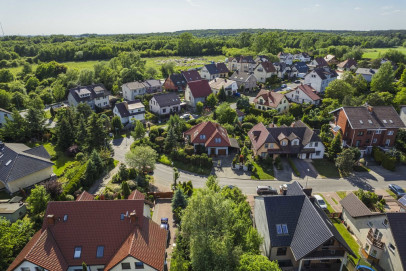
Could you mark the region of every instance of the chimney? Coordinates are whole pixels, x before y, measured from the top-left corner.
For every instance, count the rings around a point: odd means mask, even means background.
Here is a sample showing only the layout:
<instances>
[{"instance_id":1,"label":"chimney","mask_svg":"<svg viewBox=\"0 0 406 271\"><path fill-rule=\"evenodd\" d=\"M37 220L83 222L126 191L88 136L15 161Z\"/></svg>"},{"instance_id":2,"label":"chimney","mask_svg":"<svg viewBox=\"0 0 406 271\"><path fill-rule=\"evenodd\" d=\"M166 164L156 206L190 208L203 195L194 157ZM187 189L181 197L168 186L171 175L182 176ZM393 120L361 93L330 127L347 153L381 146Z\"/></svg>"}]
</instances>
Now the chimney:
<instances>
[{"instance_id":1,"label":"chimney","mask_svg":"<svg viewBox=\"0 0 406 271\"><path fill-rule=\"evenodd\" d=\"M130 223L135 223L136 221L136 213L134 209L130 214Z\"/></svg>"},{"instance_id":2,"label":"chimney","mask_svg":"<svg viewBox=\"0 0 406 271\"><path fill-rule=\"evenodd\" d=\"M312 193L312 188L304 188L303 191L308 197L311 197Z\"/></svg>"},{"instance_id":3,"label":"chimney","mask_svg":"<svg viewBox=\"0 0 406 271\"><path fill-rule=\"evenodd\" d=\"M373 107L369 105L368 104L367 108L370 113L374 112L373 111Z\"/></svg>"},{"instance_id":4,"label":"chimney","mask_svg":"<svg viewBox=\"0 0 406 271\"><path fill-rule=\"evenodd\" d=\"M55 218L53 214L49 214L51 215L47 215L47 221L48 225L54 225L55 223Z\"/></svg>"},{"instance_id":5,"label":"chimney","mask_svg":"<svg viewBox=\"0 0 406 271\"><path fill-rule=\"evenodd\" d=\"M227 79L223 79L225 80L225 83L227 83Z\"/></svg>"}]
</instances>

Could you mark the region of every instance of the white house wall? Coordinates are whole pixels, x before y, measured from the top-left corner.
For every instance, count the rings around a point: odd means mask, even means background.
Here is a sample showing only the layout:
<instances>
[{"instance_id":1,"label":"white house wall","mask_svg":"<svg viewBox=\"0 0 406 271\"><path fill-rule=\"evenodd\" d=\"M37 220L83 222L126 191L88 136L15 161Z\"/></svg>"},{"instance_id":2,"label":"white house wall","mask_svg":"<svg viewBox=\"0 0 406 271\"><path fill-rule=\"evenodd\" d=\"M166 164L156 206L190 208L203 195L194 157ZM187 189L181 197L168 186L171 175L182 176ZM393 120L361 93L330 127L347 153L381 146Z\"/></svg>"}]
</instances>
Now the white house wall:
<instances>
[{"instance_id":1,"label":"white house wall","mask_svg":"<svg viewBox=\"0 0 406 271\"><path fill-rule=\"evenodd\" d=\"M131 256L128 256L115 266L109 270L114 271L120 271L124 270L121 267L121 263L130 263L131 269L129 270L135 270L135 262L141 262L135 258ZM144 263L144 268L141 270L150 271L155 271L158 270L154 268L150 266L149 266Z\"/></svg>"}]
</instances>

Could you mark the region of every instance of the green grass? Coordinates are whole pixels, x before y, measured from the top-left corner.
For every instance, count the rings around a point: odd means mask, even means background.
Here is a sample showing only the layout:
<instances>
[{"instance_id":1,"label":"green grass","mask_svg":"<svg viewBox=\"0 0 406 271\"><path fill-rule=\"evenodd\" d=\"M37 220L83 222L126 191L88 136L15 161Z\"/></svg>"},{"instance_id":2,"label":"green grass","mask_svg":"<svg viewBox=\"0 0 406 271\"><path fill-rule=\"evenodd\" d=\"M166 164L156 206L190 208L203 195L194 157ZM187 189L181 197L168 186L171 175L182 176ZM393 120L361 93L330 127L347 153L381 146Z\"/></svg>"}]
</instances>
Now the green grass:
<instances>
[{"instance_id":1,"label":"green grass","mask_svg":"<svg viewBox=\"0 0 406 271\"><path fill-rule=\"evenodd\" d=\"M386 192L392 197L397 200L398 198L394 192L389 189L386 189Z\"/></svg>"},{"instance_id":2,"label":"green grass","mask_svg":"<svg viewBox=\"0 0 406 271\"><path fill-rule=\"evenodd\" d=\"M364 52L362 58L374 59L382 57L382 55L386 52L391 49L395 49L405 54L406 54L406 47L399 47L395 48L373 48L364 50Z\"/></svg>"},{"instance_id":3,"label":"green grass","mask_svg":"<svg viewBox=\"0 0 406 271\"><path fill-rule=\"evenodd\" d=\"M368 172L371 170L365 166L361 165L357 165L355 166L354 167L354 171L357 172Z\"/></svg>"},{"instance_id":4,"label":"green grass","mask_svg":"<svg viewBox=\"0 0 406 271\"><path fill-rule=\"evenodd\" d=\"M53 161L54 163L53 170L54 174L58 176L62 175L67 167L75 163L76 162L73 158L66 156L63 152L57 151L55 150L55 146L50 143L47 143L43 145L44 147L51 156L53 156L57 155L57 159Z\"/></svg>"},{"instance_id":5,"label":"green grass","mask_svg":"<svg viewBox=\"0 0 406 271\"><path fill-rule=\"evenodd\" d=\"M346 195L346 191L338 191L336 192L338 196L342 199L346 197L347 193Z\"/></svg>"},{"instance_id":6,"label":"green grass","mask_svg":"<svg viewBox=\"0 0 406 271\"><path fill-rule=\"evenodd\" d=\"M334 202L335 204L339 204L338 203L335 198L331 198Z\"/></svg>"},{"instance_id":7,"label":"green grass","mask_svg":"<svg viewBox=\"0 0 406 271\"><path fill-rule=\"evenodd\" d=\"M358 259L360 258L359 251L360 248L358 244L346 228L339 220L335 219L331 222L333 222L333 224L344 239L346 242L350 247ZM355 263L357 262L356 260Z\"/></svg>"},{"instance_id":8,"label":"green grass","mask_svg":"<svg viewBox=\"0 0 406 271\"><path fill-rule=\"evenodd\" d=\"M293 171L296 176L300 176L300 172L297 170L296 166L292 160L291 158L288 158L289 165L290 165Z\"/></svg>"},{"instance_id":9,"label":"green grass","mask_svg":"<svg viewBox=\"0 0 406 271\"><path fill-rule=\"evenodd\" d=\"M253 161L251 161L253 165L253 167L257 170L251 175L251 179L258 180L273 180L274 178L273 166L266 165L262 163L260 164L257 163Z\"/></svg>"},{"instance_id":10,"label":"green grass","mask_svg":"<svg viewBox=\"0 0 406 271\"><path fill-rule=\"evenodd\" d=\"M326 178L340 178L340 175L338 170L334 163L326 159L316 159L312 161L313 166L314 166L320 175Z\"/></svg>"},{"instance_id":11,"label":"green grass","mask_svg":"<svg viewBox=\"0 0 406 271\"><path fill-rule=\"evenodd\" d=\"M320 195L322 197L326 204L327 205L327 209L329 213L334 213L336 212L331 206L329 203L322 194L317 194Z\"/></svg>"},{"instance_id":12,"label":"green grass","mask_svg":"<svg viewBox=\"0 0 406 271\"><path fill-rule=\"evenodd\" d=\"M94 65L97 63L101 62L103 61L83 61L79 62L61 62L68 67L68 69L76 69L80 71L80 70L84 69L88 69L93 70ZM15 75L22 71L22 66L17 67L9 68L10 71ZM38 65L36 64L32 64L32 68L34 72L35 70Z\"/></svg>"},{"instance_id":13,"label":"green grass","mask_svg":"<svg viewBox=\"0 0 406 271\"><path fill-rule=\"evenodd\" d=\"M177 161L171 161L169 157L165 155L161 155L161 156L158 161L159 162L168 166L172 166L172 162L173 164L173 166L179 169L190 172L202 175L210 175L212 170L213 169L209 169L196 166Z\"/></svg>"}]
</instances>

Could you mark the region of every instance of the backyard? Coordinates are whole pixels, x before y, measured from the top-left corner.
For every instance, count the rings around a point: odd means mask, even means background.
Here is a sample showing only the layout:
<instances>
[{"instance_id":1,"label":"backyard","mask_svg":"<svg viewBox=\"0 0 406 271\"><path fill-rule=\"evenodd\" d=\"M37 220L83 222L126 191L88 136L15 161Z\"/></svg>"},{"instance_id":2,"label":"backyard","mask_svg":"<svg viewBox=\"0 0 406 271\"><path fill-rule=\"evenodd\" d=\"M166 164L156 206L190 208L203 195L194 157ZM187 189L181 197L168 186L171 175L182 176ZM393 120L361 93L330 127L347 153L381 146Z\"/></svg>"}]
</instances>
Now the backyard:
<instances>
[{"instance_id":1,"label":"backyard","mask_svg":"<svg viewBox=\"0 0 406 271\"><path fill-rule=\"evenodd\" d=\"M44 147L50 155L51 157L55 157L56 155L56 160L53 160L54 164L53 169L54 175L55 173L58 177L59 176L64 172L67 167L75 163L75 159L70 157L66 156L63 152L55 150L55 146L50 143L47 143L43 145Z\"/></svg>"}]
</instances>

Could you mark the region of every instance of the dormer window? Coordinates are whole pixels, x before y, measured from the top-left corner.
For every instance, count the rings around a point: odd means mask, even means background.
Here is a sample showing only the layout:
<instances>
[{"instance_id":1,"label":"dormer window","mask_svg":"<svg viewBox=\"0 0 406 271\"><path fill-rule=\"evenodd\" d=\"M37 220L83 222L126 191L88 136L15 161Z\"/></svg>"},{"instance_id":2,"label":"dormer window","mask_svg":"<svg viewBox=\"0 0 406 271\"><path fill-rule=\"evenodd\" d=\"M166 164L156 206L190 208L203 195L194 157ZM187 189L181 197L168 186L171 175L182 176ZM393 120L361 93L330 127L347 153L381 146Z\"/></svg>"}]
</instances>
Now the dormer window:
<instances>
[{"instance_id":1,"label":"dormer window","mask_svg":"<svg viewBox=\"0 0 406 271\"><path fill-rule=\"evenodd\" d=\"M282 146L287 146L287 141L286 140L282 140L281 143Z\"/></svg>"},{"instance_id":2,"label":"dormer window","mask_svg":"<svg viewBox=\"0 0 406 271\"><path fill-rule=\"evenodd\" d=\"M124 220L125 215L123 214L125 213L121 213L120 216L120 220Z\"/></svg>"},{"instance_id":3,"label":"dormer window","mask_svg":"<svg viewBox=\"0 0 406 271\"><path fill-rule=\"evenodd\" d=\"M201 140L205 140L206 138L207 137L203 134L201 134L200 137Z\"/></svg>"},{"instance_id":4,"label":"dormer window","mask_svg":"<svg viewBox=\"0 0 406 271\"><path fill-rule=\"evenodd\" d=\"M74 252L74 257L75 259L79 259L81 256L81 251L82 247L78 246L79 247L75 247Z\"/></svg>"}]
</instances>

